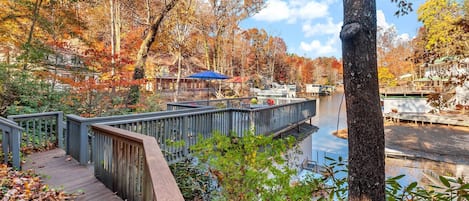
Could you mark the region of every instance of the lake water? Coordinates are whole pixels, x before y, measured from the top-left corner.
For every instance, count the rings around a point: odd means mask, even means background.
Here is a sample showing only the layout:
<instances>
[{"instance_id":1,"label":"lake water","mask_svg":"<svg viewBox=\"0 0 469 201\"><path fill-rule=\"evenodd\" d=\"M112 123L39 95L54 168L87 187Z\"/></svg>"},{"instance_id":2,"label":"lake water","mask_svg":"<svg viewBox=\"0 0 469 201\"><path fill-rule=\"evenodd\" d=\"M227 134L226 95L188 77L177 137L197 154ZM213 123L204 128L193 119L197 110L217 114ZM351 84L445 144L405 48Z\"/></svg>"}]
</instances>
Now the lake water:
<instances>
[{"instance_id":1,"label":"lake water","mask_svg":"<svg viewBox=\"0 0 469 201\"><path fill-rule=\"evenodd\" d=\"M312 120L312 124L320 129L299 143L302 154L302 160L306 159L316 161L320 164L325 164L324 156L335 158L339 156L347 159L348 153L348 141L331 135L334 131L346 128L346 111L345 100L343 92L339 91L329 96L322 96L318 98L316 115ZM407 176L401 180L401 184L407 184L414 181L418 181L420 185L438 184L438 180L434 178L437 175L452 176L469 175L469 164L457 164L438 162L427 160L408 160L402 159L386 158L386 176L391 177L403 174Z\"/></svg>"}]
</instances>

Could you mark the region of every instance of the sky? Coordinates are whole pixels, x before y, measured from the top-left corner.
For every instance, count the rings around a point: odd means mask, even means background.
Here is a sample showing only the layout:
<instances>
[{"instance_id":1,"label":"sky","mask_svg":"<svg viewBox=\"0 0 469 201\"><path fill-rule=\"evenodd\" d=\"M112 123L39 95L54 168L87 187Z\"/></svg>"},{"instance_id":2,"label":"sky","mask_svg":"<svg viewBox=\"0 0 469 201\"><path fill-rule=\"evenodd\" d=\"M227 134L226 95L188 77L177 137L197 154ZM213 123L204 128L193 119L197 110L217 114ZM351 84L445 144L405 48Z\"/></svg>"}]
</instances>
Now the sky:
<instances>
[{"instance_id":1,"label":"sky","mask_svg":"<svg viewBox=\"0 0 469 201\"><path fill-rule=\"evenodd\" d=\"M283 38L288 48L287 52L311 58L316 58L322 56L341 58L341 43L339 35L343 20L343 0L267 0L266 5L260 12L249 18L241 22L241 27L245 29L253 28L264 29L271 35ZM398 17L393 14L398 10L396 3L392 3L391 0L376 0L377 6L377 26L386 28L394 26L397 31L398 37L404 40L414 38L421 24L417 19L417 12L418 6L424 2L424 0L412 0L414 11L407 15Z\"/></svg>"}]
</instances>

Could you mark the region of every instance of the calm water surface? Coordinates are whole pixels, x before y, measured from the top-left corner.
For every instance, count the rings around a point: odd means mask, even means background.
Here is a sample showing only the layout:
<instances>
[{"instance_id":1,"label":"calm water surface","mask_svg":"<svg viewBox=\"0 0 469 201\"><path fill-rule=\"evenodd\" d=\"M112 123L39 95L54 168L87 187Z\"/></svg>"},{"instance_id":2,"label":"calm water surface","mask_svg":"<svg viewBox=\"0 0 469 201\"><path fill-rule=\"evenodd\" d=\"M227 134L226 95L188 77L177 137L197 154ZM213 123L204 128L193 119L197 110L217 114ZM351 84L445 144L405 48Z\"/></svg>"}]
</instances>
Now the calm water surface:
<instances>
[{"instance_id":1,"label":"calm water surface","mask_svg":"<svg viewBox=\"0 0 469 201\"><path fill-rule=\"evenodd\" d=\"M348 145L347 140L335 137L332 133L338 129L342 129L346 128L346 115L345 102L343 92L339 91L329 96L323 96L318 98L316 115L312 120L312 124L318 127L318 131L303 140L300 144L300 148L303 153L302 160L307 159L316 161L320 164L324 163L324 156L328 156L334 158L341 156L347 159L348 151ZM407 176L401 180L401 184L407 184L414 181L418 181L421 185L436 184L435 175L456 176L465 175L469 175L469 165L465 164L457 164L438 162L427 160L410 160L386 158L386 176L389 177L405 174Z\"/></svg>"}]
</instances>

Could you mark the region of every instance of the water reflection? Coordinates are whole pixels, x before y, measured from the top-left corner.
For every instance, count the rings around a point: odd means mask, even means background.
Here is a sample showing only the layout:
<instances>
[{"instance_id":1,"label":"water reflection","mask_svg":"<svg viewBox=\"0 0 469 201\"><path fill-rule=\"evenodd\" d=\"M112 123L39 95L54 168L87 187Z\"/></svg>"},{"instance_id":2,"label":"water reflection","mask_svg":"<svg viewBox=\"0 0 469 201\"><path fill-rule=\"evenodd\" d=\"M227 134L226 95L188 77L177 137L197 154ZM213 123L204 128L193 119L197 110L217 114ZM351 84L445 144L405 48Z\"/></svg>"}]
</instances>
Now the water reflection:
<instances>
[{"instance_id":1,"label":"water reflection","mask_svg":"<svg viewBox=\"0 0 469 201\"><path fill-rule=\"evenodd\" d=\"M343 92L338 92L328 96L318 97L316 115L312 120L312 124L320 129L300 142L300 148L303 154L298 161L308 160L312 160L316 161L320 164L325 164L324 155L336 159L340 156L347 159L348 153L348 144L347 140L335 137L332 133L338 129L346 128L346 115L345 102ZM454 177L459 177L463 176L469 179L469 165L465 164L457 164L438 162L427 160L411 160L391 158L386 158L386 176L391 177L403 174L407 175L399 182L404 185L417 180L422 186L438 184L438 175Z\"/></svg>"},{"instance_id":2,"label":"water reflection","mask_svg":"<svg viewBox=\"0 0 469 201\"><path fill-rule=\"evenodd\" d=\"M345 158L348 151L348 144L347 140L341 139L336 137L332 135L332 132L336 130L338 124L338 128L341 129L346 128L346 117L345 102L344 98L343 93L335 93L330 96L322 96L317 99L317 107L316 116L312 120L312 124L319 128L318 132L314 133L312 140L312 147L313 151L328 152L339 154L345 154L344 156ZM342 106L340 103L342 102Z\"/></svg>"},{"instance_id":3,"label":"water reflection","mask_svg":"<svg viewBox=\"0 0 469 201\"><path fill-rule=\"evenodd\" d=\"M410 160L402 159L390 158L386 158L386 165L385 167L387 176L395 176L403 174L407 175L402 182L406 184L411 182L416 181L422 186L437 185L441 186L441 183L439 181L438 176L443 176L455 178L462 177L467 178L469 175L469 165L465 164L458 164L441 162L423 159Z\"/></svg>"}]
</instances>

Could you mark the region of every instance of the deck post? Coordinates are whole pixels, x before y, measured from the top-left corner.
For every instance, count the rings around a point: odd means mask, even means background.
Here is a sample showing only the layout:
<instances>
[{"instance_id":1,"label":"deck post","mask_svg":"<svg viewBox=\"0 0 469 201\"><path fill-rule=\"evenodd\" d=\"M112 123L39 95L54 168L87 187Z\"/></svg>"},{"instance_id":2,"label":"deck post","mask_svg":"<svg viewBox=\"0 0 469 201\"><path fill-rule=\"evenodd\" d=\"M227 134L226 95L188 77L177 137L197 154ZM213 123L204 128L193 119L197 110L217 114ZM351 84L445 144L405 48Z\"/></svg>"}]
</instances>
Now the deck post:
<instances>
[{"instance_id":1,"label":"deck post","mask_svg":"<svg viewBox=\"0 0 469 201\"><path fill-rule=\"evenodd\" d=\"M20 163L20 151L21 137L20 139L21 134L20 130L16 128L12 128L10 131L9 142L10 140L11 149L13 160L13 167L19 169L21 168Z\"/></svg>"},{"instance_id":2,"label":"deck post","mask_svg":"<svg viewBox=\"0 0 469 201\"><path fill-rule=\"evenodd\" d=\"M65 138L66 136L65 142L66 140L65 144L67 145L65 148L66 154L69 155L70 155L71 152L70 147L70 140L71 136L70 135L71 131L70 133L71 126L69 121L68 118L65 125L66 129L66 134Z\"/></svg>"},{"instance_id":3,"label":"deck post","mask_svg":"<svg viewBox=\"0 0 469 201\"><path fill-rule=\"evenodd\" d=\"M87 125L83 123L81 123L79 127L79 154L80 152L79 160L80 164L85 165L88 163L88 132Z\"/></svg>"},{"instance_id":4,"label":"deck post","mask_svg":"<svg viewBox=\"0 0 469 201\"><path fill-rule=\"evenodd\" d=\"M8 162L9 145L9 135L8 137L7 131L2 129L2 149L4 157L4 163L7 164Z\"/></svg>"},{"instance_id":5,"label":"deck post","mask_svg":"<svg viewBox=\"0 0 469 201\"><path fill-rule=\"evenodd\" d=\"M10 128L7 130L4 128L2 128L2 146L4 157L4 163L8 165L9 157L9 153L12 153L12 164L14 168L19 169L21 168L20 163L20 151L21 137L20 139L21 134L21 130L16 128Z\"/></svg>"},{"instance_id":6,"label":"deck post","mask_svg":"<svg viewBox=\"0 0 469 201\"><path fill-rule=\"evenodd\" d=\"M59 148L64 149L65 146L63 132L64 128L63 121L63 112L59 112L58 114L57 112L56 123L56 128L58 143Z\"/></svg>"},{"instance_id":7,"label":"deck post","mask_svg":"<svg viewBox=\"0 0 469 201\"><path fill-rule=\"evenodd\" d=\"M12 156L12 163L13 167L19 170L21 168L20 163L20 152L21 140L21 136L23 129L15 122L11 120L0 117L0 130L2 130L2 149L4 156L4 163L8 163L9 159L9 155L11 152Z\"/></svg>"},{"instance_id":8,"label":"deck post","mask_svg":"<svg viewBox=\"0 0 469 201\"><path fill-rule=\"evenodd\" d=\"M67 133L66 137L67 139L66 154L70 155L80 162L81 165L87 165L89 157L88 149L89 151L88 140L88 128L89 122L86 122L84 118L74 115L67 115Z\"/></svg>"}]
</instances>

